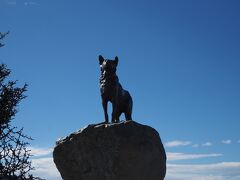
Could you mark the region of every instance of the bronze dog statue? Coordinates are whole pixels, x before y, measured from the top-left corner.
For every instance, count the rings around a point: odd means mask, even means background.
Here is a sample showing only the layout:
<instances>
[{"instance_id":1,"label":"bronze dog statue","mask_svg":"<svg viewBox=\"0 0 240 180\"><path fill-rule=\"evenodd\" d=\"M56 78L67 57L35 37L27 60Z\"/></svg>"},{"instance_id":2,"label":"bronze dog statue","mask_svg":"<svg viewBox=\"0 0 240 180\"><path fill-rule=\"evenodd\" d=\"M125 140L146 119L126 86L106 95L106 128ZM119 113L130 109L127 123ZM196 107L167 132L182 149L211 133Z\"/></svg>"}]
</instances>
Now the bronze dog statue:
<instances>
[{"instance_id":1,"label":"bronze dog statue","mask_svg":"<svg viewBox=\"0 0 240 180\"><path fill-rule=\"evenodd\" d=\"M116 68L118 64L118 58L116 55L115 60L104 59L100 54L99 59L99 64L101 69L100 84L100 89L102 101L102 104L104 112L105 119L105 123L109 122L108 118L107 105L109 101L112 103L112 122L119 122L119 118L123 112L125 115L126 120L132 120L132 110L133 102L131 97L128 91L124 90L119 82L118 76L116 74Z\"/></svg>"}]
</instances>

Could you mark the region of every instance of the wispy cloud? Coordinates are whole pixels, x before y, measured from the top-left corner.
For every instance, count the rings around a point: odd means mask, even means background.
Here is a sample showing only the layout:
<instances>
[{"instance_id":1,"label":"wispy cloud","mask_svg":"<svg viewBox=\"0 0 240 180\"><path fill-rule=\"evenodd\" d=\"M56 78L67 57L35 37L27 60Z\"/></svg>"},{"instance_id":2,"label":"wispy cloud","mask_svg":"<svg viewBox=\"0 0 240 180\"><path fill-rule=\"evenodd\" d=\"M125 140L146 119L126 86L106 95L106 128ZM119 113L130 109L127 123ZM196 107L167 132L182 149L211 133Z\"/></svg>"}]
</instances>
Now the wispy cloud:
<instances>
[{"instance_id":1,"label":"wispy cloud","mask_svg":"<svg viewBox=\"0 0 240 180\"><path fill-rule=\"evenodd\" d=\"M232 141L229 139L225 140L222 140L222 143L225 144L231 144Z\"/></svg>"},{"instance_id":2,"label":"wispy cloud","mask_svg":"<svg viewBox=\"0 0 240 180\"><path fill-rule=\"evenodd\" d=\"M34 168L35 166L35 170L33 172L34 175L38 177L45 178L43 179L57 180L62 179L59 172L58 171L53 161L53 158L51 157L47 157L49 158L43 158L33 159L32 162Z\"/></svg>"},{"instance_id":3,"label":"wispy cloud","mask_svg":"<svg viewBox=\"0 0 240 180\"><path fill-rule=\"evenodd\" d=\"M197 148L201 146L204 147L208 147L214 145L210 142L204 142L206 143L198 144L193 144L192 147Z\"/></svg>"},{"instance_id":4,"label":"wispy cloud","mask_svg":"<svg viewBox=\"0 0 240 180\"><path fill-rule=\"evenodd\" d=\"M25 1L24 4L26 6L35 6L39 5L39 3L32 1Z\"/></svg>"},{"instance_id":5,"label":"wispy cloud","mask_svg":"<svg viewBox=\"0 0 240 180\"><path fill-rule=\"evenodd\" d=\"M191 144L191 142L190 141L186 141L174 140L175 141L170 141L165 143L165 146L167 147L171 147L186 146Z\"/></svg>"},{"instance_id":6,"label":"wispy cloud","mask_svg":"<svg viewBox=\"0 0 240 180\"><path fill-rule=\"evenodd\" d=\"M13 6L17 5L17 1L15 0L5 0L3 1L6 5Z\"/></svg>"},{"instance_id":7,"label":"wispy cloud","mask_svg":"<svg viewBox=\"0 0 240 180\"><path fill-rule=\"evenodd\" d=\"M218 153L204 154L192 154L178 153L168 152L166 153L167 155L167 160L170 161L183 160L198 159L203 158L214 157L218 157L223 155Z\"/></svg>"},{"instance_id":8,"label":"wispy cloud","mask_svg":"<svg viewBox=\"0 0 240 180\"><path fill-rule=\"evenodd\" d=\"M199 144L193 144L192 147L197 148L199 147Z\"/></svg>"},{"instance_id":9,"label":"wispy cloud","mask_svg":"<svg viewBox=\"0 0 240 180\"><path fill-rule=\"evenodd\" d=\"M238 180L240 177L240 162L220 162L222 163L206 164L168 164L167 167L167 175L165 179L168 180L193 180L191 179L197 180L201 180L205 179L210 180L226 180L224 179Z\"/></svg>"},{"instance_id":10,"label":"wispy cloud","mask_svg":"<svg viewBox=\"0 0 240 180\"><path fill-rule=\"evenodd\" d=\"M31 159L32 160L32 164L35 169L35 170L32 171L33 175L37 176L38 177L46 179L57 180L61 179L60 175L53 161L52 155L53 149L54 148L46 148L32 147L28 147L29 150L31 150L31 154L33 155Z\"/></svg>"},{"instance_id":11,"label":"wispy cloud","mask_svg":"<svg viewBox=\"0 0 240 180\"><path fill-rule=\"evenodd\" d=\"M31 154L34 156L44 156L49 155L53 152L53 148L41 148L33 147L29 147L30 151L31 149Z\"/></svg>"},{"instance_id":12,"label":"wispy cloud","mask_svg":"<svg viewBox=\"0 0 240 180\"><path fill-rule=\"evenodd\" d=\"M206 147L207 146L212 146L212 143L210 142L205 142L207 143L204 143L201 145Z\"/></svg>"},{"instance_id":13,"label":"wispy cloud","mask_svg":"<svg viewBox=\"0 0 240 180\"><path fill-rule=\"evenodd\" d=\"M0 3L2 3L6 5L13 6L19 5L30 6L36 6L41 5L39 3L33 0L31 1L22 1L20 2L16 0L0 0Z\"/></svg>"}]
</instances>

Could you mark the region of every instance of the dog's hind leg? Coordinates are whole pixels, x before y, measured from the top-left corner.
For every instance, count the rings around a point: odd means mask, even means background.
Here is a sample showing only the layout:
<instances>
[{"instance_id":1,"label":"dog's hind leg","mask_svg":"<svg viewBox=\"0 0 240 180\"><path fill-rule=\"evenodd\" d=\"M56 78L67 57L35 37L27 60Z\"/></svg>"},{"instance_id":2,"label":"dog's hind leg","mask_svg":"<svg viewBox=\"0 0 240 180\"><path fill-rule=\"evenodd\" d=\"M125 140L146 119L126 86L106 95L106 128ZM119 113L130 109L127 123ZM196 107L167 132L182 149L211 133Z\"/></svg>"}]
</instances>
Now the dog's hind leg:
<instances>
[{"instance_id":1,"label":"dog's hind leg","mask_svg":"<svg viewBox=\"0 0 240 180\"><path fill-rule=\"evenodd\" d=\"M132 120L132 108L133 104L131 96L129 100L128 109L127 107L125 112L124 112L126 120L127 121L128 120Z\"/></svg>"},{"instance_id":2,"label":"dog's hind leg","mask_svg":"<svg viewBox=\"0 0 240 180\"><path fill-rule=\"evenodd\" d=\"M132 120L132 117L130 112L126 112L124 113L125 115L126 121L131 120Z\"/></svg>"},{"instance_id":3,"label":"dog's hind leg","mask_svg":"<svg viewBox=\"0 0 240 180\"><path fill-rule=\"evenodd\" d=\"M118 112L116 116L116 122L117 124L120 120L120 117L122 113L123 112Z\"/></svg>"}]
</instances>

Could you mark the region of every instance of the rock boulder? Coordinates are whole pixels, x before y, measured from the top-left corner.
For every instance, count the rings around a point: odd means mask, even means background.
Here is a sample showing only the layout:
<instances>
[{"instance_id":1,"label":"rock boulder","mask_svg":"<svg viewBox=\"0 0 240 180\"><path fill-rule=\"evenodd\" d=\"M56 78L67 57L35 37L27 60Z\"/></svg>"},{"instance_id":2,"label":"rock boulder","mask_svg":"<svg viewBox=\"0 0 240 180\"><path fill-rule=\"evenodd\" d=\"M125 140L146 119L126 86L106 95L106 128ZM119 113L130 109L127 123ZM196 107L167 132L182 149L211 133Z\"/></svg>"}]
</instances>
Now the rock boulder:
<instances>
[{"instance_id":1,"label":"rock boulder","mask_svg":"<svg viewBox=\"0 0 240 180\"><path fill-rule=\"evenodd\" d=\"M148 126L137 123L133 121L125 121L120 123L110 124L106 124L90 125L76 132L61 140L57 141L53 154L54 161L61 175L64 180L160 180L164 179L166 172L166 156L164 148L158 133L156 130Z\"/></svg>"}]
</instances>

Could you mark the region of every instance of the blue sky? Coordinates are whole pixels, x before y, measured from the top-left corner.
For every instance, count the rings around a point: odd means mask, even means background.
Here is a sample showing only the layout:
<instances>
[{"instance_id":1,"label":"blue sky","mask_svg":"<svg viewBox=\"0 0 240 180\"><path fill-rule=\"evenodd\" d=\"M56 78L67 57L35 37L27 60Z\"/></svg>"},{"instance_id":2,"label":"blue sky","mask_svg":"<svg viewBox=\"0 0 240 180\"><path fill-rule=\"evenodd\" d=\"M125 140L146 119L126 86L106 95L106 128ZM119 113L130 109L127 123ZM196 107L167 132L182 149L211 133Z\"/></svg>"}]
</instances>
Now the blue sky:
<instances>
[{"instance_id":1,"label":"blue sky","mask_svg":"<svg viewBox=\"0 0 240 180\"><path fill-rule=\"evenodd\" d=\"M9 35L3 42L7 45L1 49L0 63L5 63L12 70L11 79L18 79L20 84L29 83L28 96L19 106L19 112L13 123L18 126L25 128L25 132L33 137L32 148L36 156L34 162L39 169L37 173L46 175L48 179L60 179L52 162L51 151L57 139L89 124L103 121L103 114L99 89L99 76L98 55L102 55L107 58L119 57L118 76L123 87L130 91L134 101L133 114L133 119L140 123L152 126L159 132L168 154L168 168L167 179L228 179L240 179L240 83L240 34L240 2L236 0L223 1L215 0L186 0L182 1L172 0L140 0L124 1L50 0L0 0L1 32L11 30Z\"/></svg>"}]
</instances>

